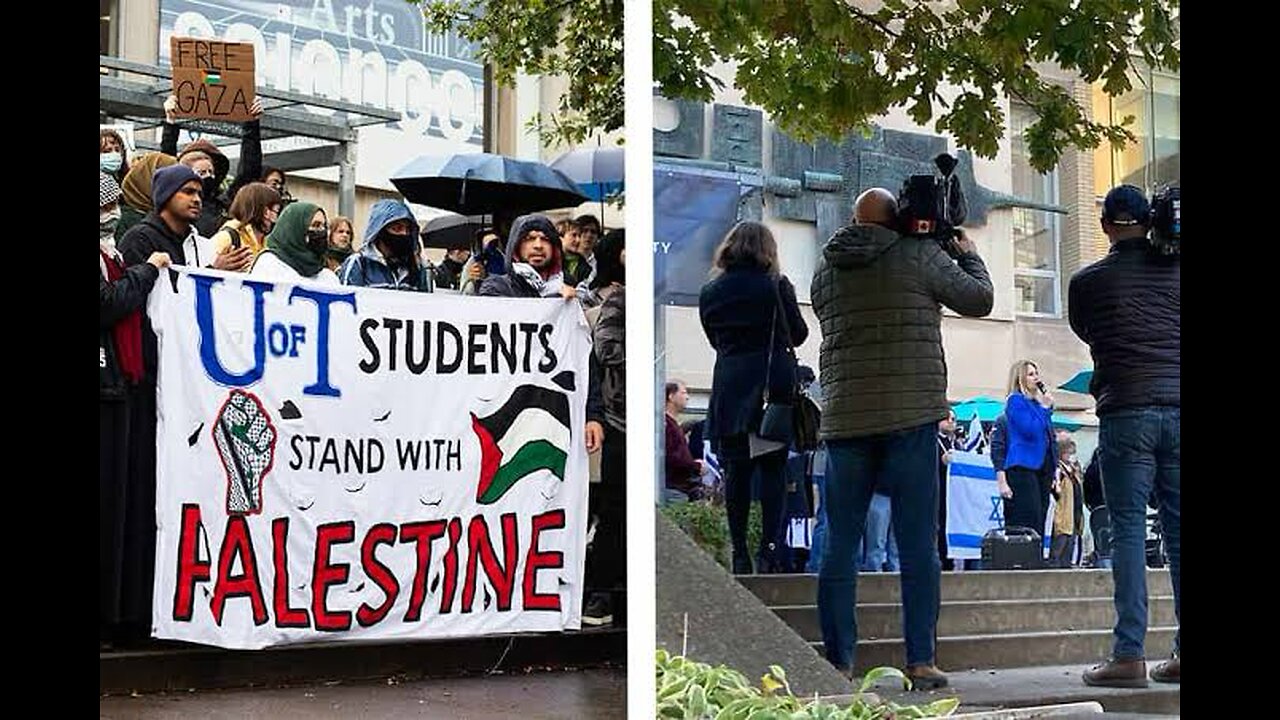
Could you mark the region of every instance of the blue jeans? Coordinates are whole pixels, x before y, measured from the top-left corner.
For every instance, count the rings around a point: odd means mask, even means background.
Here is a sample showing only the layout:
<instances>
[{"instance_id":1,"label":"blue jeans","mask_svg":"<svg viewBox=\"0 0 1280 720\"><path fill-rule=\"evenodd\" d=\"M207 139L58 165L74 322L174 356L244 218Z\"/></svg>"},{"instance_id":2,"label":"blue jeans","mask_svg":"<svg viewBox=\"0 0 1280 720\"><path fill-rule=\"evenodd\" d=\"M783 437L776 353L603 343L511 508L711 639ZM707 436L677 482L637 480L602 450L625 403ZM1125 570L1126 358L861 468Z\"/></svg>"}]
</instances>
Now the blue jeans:
<instances>
[{"instance_id":1,"label":"blue jeans","mask_svg":"<svg viewBox=\"0 0 1280 720\"><path fill-rule=\"evenodd\" d=\"M825 480L827 472L827 451L825 445L821 445L815 453L813 468L813 479L815 487L815 492L818 498L817 507L814 513L815 525L812 533L810 554L805 570L810 573L818 573L821 567L823 558L823 549L826 532L826 511Z\"/></svg>"},{"instance_id":2,"label":"blue jeans","mask_svg":"<svg viewBox=\"0 0 1280 720\"><path fill-rule=\"evenodd\" d=\"M918 427L875 436L828 441L829 462L825 488L827 524L824 553L818 584L818 605L826 657L836 668L851 669L857 636L855 612L857 567L854 553L862 537L873 495L877 488L890 496L891 519L901 556L901 580L907 665L934 663L935 633L939 608L941 566L937 551L938 486L935 423Z\"/></svg>"},{"instance_id":3,"label":"blue jeans","mask_svg":"<svg viewBox=\"0 0 1280 720\"><path fill-rule=\"evenodd\" d=\"M1117 616L1113 657L1117 659L1140 659L1145 657L1144 643L1148 617L1145 550L1147 501L1155 488L1169 561L1176 616L1180 618L1180 409L1175 407L1139 407L1113 411L1100 419L1099 443L1103 486L1112 531L1110 552ZM1174 652L1179 648L1179 631L1174 640Z\"/></svg>"},{"instance_id":4,"label":"blue jeans","mask_svg":"<svg viewBox=\"0 0 1280 720\"><path fill-rule=\"evenodd\" d=\"M894 536L891 515L892 502L888 496L875 492L870 504L866 522L865 538L866 548L861 571L866 572L900 572L900 565L896 540Z\"/></svg>"}]
</instances>

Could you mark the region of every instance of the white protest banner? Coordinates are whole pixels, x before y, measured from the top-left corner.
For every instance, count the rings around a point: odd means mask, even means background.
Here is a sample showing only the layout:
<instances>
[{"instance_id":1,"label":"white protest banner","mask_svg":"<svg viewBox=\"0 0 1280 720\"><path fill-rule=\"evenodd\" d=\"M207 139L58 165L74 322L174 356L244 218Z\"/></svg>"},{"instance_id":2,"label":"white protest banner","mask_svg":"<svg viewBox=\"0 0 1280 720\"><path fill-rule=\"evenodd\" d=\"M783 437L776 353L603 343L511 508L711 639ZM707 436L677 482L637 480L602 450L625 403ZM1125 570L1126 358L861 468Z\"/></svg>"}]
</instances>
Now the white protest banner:
<instances>
[{"instance_id":1,"label":"white protest banner","mask_svg":"<svg viewBox=\"0 0 1280 720\"><path fill-rule=\"evenodd\" d=\"M155 637L244 649L310 641L421 638L572 629L580 627L588 464L583 437L591 339L578 304L546 299L494 299L257 280L241 275L181 268L161 276L149 299L148 314L159 339L156 569L153 618Z\"/></svg>"},{"instance_id":2,"label":"white protest banner","mask_svg":"<svg viewBox=\"0 0 1280 720\"><path fill-rule=\"evenodd\" d=\"M994 469L989 455L968 451L955 450L948 465L946 523L948 557L952 559L981 559L981 540L986 531L1003 526L1003 507L997 488Z\"/></svg>"}]
</instances>

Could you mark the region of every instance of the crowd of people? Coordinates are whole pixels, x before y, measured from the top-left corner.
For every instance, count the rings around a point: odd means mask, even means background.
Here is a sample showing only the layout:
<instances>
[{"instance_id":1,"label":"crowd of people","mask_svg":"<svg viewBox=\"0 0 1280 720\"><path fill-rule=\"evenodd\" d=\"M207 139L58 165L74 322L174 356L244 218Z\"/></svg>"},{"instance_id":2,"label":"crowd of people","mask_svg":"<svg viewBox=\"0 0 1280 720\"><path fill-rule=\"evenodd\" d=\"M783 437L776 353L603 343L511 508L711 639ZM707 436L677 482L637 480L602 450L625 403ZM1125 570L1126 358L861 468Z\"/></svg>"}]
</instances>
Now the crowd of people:
<instances>
[{"instance_id":1,"label":"crowd of people","mask_svg":"<svg viewBox=\"0 0 1280 720\"><path fill-rule=\"evenodd\" d=\"M956 450L974 447L961 439L947 397L947 372L941 336L941 306L968 318L988 315L994 303L993 283L973 241L961 229L945 244L908 236L898 229L896 197L877 187L858 196L851 221L825 244L810 288L821 335L820 382L805 386L794 350L809 336L790 281L781 271L775 239L764 224L740 221L719 245L698 305L703 329L716 356L704 433L724 468L723 489L731 538L733 573L785 572L798 567L784 541L788 458L797 454L786 443L762 434L768 404L788 405L802 392L822 407L820 461L808 464L817 519L804 569L818 574L818 605L826 657L836 667L851 673L856 639L856 576L859 571L901 571L907 677L924 690L948 684L935 659L941 569L957 567L947 560L946 470ZM1180 582L1179 491L1179 256L1161 251L1147 240L1153 217L1147 198L1131 185L1107 193L1100 222L1112 248L1104 258L1076 274L1070 284L1069 325L1089 347L1096 366L1091 386L1100 422L1099 446L1087 468L1080 466L1075 439L1053 426L1054 397L1029 359L1012 365L1003 410L982 439L995 471L1004 524L1049 536L1049 566L1070 567L1083 562L1086 507L1094 549L1090 563L1112 568L1118 617L1112 657L1083 676L1088 685L1141 686L1148 681L1142 646L1146 629L1145 536L1148 500L1157 508L1178 611ZM667 385L666 501L698 500L705 495L706 463L694 457L676 422L687 401L687 389L678 381ZM761 545L748 548L746 518L753 495L763 507ZM1172 658L1150 671L1156 681L1179 682L1179 653L1176 635Z\"/></svg>"},{"instance_id":2,"label":"crowd of people","mask_svg":"<svg viewBox=\"0 0 1280 720\"><path fill-rule=\"evenodd\" d=\"M599 474L590 491L594 543L588 553L586 624L612 623L615 601L625 584L625 304L625 234L620 228L603 234L600 221L589 214L555 223L547 215L495 216L495 225L476 232L476 247L451 249L437 266L429 260L414 212L398 198L374 202L358 243L352 219L335 215L319 205L290 197L282 170L262 166L259 102L252 107L254 119L244 123L237 174L228 180L230 162L215 144L200 139L177 148L179 130L169 98L160 151L131 156L119 133L105 128L100 134L100 638L103 645L136 644L150 636L155 532L157 345L144 306L161 270L172 264L214 269L274 280L306 280L328 284L428 293L443 291L479 296L547 298L580 303L591 323L593 336L586 425L581 431L588 453L602 452Z\"/></svg>"}]
</instances>

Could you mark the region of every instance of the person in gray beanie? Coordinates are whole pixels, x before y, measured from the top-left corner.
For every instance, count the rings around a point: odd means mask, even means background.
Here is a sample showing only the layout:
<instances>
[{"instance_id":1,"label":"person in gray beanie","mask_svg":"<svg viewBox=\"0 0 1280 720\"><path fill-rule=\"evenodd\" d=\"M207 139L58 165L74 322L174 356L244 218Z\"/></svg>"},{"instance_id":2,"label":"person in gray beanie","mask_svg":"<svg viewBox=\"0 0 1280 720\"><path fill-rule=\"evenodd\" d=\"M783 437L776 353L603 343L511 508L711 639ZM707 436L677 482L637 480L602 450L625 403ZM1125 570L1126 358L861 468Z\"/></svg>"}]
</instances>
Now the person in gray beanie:
<instances>
[{"instance_id":1,"label":"person in gray beanie","mask_svg":"<svg viewBox=\"0 0 1280 720\"><path fill-rule=\"evenodd\" d=\"M243 272L252 260L252 251L248 248L228 248L222 253L214 253L211 240L200 236L195 227L195 220L199 218L203 205L201 178L189 167L179 164L158 168L152 176L151 189L152 211L121 237L120 248L128 267L141 263L153 252L166 252L175 264Z\"/></svg>"}]
</instances>

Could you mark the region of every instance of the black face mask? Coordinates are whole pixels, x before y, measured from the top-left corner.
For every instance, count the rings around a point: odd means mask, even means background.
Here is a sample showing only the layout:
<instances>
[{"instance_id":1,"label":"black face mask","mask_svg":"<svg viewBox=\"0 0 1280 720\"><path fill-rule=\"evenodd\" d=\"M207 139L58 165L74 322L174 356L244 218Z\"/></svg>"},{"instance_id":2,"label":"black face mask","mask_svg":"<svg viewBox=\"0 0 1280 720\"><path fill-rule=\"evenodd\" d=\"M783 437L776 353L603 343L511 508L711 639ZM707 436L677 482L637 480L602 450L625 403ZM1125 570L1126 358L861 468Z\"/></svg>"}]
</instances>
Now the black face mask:
<instances>
[{"instance_id":1,"label":"black face mask","mask_svg":"<svg viewBox=\"0 0 1280 720\"><path fill-rule=\"evenodd\" d=\"M414 238L412 234L398 235L389 232L384 228L376 235L376 240L382 242L391 256L387 258L389 263L404 266L409 265L415 248Z\"/></svg>"},{"instance_id":2,"label":"black face mask","mask_svg":"<svg viewBox=\"0 0 1280 720\"><path fill-rule=\"evenodd\" d=\"M206 201L213 199L218 191L219 184L215 176L212 176L201 179L202 191L202 198Z\"/></svg>"},{"instance_id":3,"label":"black face mask","mask_svg":"<svg viewBox=\"0 0 1280 720\"><path fill-rule=\"evenodd\" d=\"M315 254L323 256L328 248L328 231L325 229L308 229L307 234L307 242L309 247Z\"/></svg>"}]
</instances>

